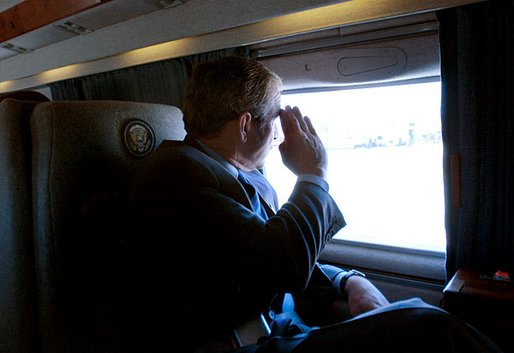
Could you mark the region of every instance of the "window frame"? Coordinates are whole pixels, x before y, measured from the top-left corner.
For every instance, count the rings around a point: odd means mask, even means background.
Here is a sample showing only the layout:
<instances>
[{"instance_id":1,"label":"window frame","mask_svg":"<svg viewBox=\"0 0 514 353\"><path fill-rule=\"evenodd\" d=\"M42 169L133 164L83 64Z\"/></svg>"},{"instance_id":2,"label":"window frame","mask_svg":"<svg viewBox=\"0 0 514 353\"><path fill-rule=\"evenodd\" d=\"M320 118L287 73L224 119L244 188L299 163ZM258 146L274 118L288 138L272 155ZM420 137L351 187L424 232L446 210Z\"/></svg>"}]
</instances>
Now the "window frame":
<instances>
[{"instance_id":1,"label":"window frame","mask_svg":"<svg viewBox=\"0 0 514 353\"><path fill-rule=\"evenodd\" d=\"M379 244L374 244L342 239L332 239L327 245L318 261L334 264L344 268L353 268L361 270L367 274L369 278L393 284L399 286L398 293L408 287L425 290L433 295L432 304L437 304L446 280L445 264L446 260L446 252L412 249ZM257 59L263 59L300 54L339 46L353 48L362 45L364 47L392 39L405 38L416 36L433 35L438 32L438 25L434 15L431 13L393 20L339 28L339 36L333 36L335 28L332 32L327 32L327 38L319 33L307 34L303 37L299 36L274 43L266 43L256 46L252 52ZM440 81L440 72L412 78L408 75L388 80L342 84L337 86L301 88L295 87L285 87L284 94L306 93L333 90L345 90L359 88Z\"/></svg>"},{"instance_id":2,"label":"window frame","mask_svg":"<svg viewBox=\"0 0 514 353\"><path fill-rule=\"evenodd\" d=\"M445 278L445 272L444 268L445 258L445 252L400 247L396 246L362 242L337 238L332 240L328 246L327 252L331 254L325 259L320 259L346 267L359 267L363 269L368 269L374 272L383 272L389 274L394 274L441 283ZM329 92L330 91L342 91L356 89L405 85L421 83L437 82L441 80L441 76L428 76L419 78L385 82L354 85L349 85L338 87L325 87L298 89L284 90L282 95L292 94ZM335 248L342 252L349 250L351 255L344 259L338 259L333 255ZM362 260L356 261L356 257L355 252L358 250L366 255L361 256ZM424 263L426 268L425 271L415 264Z\"/></svg>"},{"instance_id":3,"label":"window frame","mask_svg":"<svg viewBox=\"0 0 514 353\"><path fill-rule=\"evenodd\" d=\"M320 258L320 261L339 265L344 268L356 268L382 275L395 275L402 276L409 279L439 285L445 282L445 253L432 251L397 247L379 244L366 243L350 240L336 239L332 239L327 245Z\"/></svg>"},{"instance_id":4,"label":"window frame","mask_svg":"<svg viewBox=\"0 0 514 353\"><path fill-rule=\"evenodd\" d=\"M387 245L334 238L327 245L320 258L320 262L326 262L345 268L355 268L371 274L371 277L382 278L400 277L405 280L427 289L440 291L445 281L445 252L399 247ZM396 85L422 83L440 81L440 75L428 77L390 82L364 84L353 86L312 88L285 90L282 94L293 94L329 91L391 86Z\"/></svg>"}]
</instances>

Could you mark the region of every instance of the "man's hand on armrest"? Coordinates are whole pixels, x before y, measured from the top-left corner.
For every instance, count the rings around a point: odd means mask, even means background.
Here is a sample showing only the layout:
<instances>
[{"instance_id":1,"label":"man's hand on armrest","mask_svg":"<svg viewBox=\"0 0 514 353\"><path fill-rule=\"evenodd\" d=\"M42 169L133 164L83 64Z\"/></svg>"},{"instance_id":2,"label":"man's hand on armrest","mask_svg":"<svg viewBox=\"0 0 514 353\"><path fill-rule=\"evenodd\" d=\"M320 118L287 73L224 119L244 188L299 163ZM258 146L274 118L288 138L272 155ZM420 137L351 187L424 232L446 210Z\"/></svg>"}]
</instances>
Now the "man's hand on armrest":
<instances>
[{"instance_id":1,"label":"man's hand on armrest","mask_svg":"<svg viewBox=\"0 0 514 353\"><path fill-rule=\"evenodd\" d=\"M343 289L347 296L351 315L355 316L360 314L389 304L389 302L381 292L369 281L365 278L358 276L352 276L347 280Z\"/></svg>"}]
</instances>

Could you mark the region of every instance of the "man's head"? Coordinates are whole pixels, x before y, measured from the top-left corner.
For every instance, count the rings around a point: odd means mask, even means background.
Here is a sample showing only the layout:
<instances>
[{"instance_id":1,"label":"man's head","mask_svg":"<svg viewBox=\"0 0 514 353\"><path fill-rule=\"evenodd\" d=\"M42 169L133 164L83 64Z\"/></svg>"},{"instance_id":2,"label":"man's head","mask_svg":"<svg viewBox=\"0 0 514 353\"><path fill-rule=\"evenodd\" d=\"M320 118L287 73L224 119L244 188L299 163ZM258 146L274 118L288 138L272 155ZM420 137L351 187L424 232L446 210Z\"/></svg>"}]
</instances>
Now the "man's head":
<instances>
[{"instance_id":1,"label":"man's head","mask_svg":"<svg viewBox=\"0 0 514 353\"><path fill-rule=\"evenodd\" d=\"M272 141L274 132L273 124L280 111L281 80L277 75L255 60L237 57L228 57L217 61L199 64L195 66L190 80L184 105L184 119L186 131L194 137L203 140L211 140L216 139L224 144L223 148L234 148L237 155L224 157L234 158L241 167L249 168L260 167L269 150L270 136Z\"/></svg>"},{"instance_id":2,"label":"man's head","mask_svg":"<svg viewBox=\"0 0 514 353\"><path fill-rule=\"evenodd\" d=\"M190 80L184 105L184 118L186 131L195 137L210 136L217 133L226 121L237 119L243 112L248 112L258 121L273 109L280 105L281 80L277 75L255 60L238 57L229 57L215 61L199 64L195 66Z\"/></svg>"}]
</instances>

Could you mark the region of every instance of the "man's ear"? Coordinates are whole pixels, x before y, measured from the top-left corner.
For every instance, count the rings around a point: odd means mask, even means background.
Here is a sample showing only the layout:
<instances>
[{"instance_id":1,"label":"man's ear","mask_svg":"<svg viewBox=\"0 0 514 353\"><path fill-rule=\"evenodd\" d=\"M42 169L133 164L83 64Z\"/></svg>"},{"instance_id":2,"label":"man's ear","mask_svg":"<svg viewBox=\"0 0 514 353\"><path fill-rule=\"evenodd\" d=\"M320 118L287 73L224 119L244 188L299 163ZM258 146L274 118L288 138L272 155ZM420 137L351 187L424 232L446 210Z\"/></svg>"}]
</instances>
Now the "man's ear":
<instances>
[{"instance_id":1,"label":"man's ear","mask_svg":"<svg viewBox=\"0 0 514 353\"><path fill-rule=\"evenodd\" d=\"M239 118L239 130L241 138L242 143L246 143L248 139L248 135L250 128L250 124L252 116L250 112L246 112L242 114L241 114Z\"/></svg>"}]
</instances>

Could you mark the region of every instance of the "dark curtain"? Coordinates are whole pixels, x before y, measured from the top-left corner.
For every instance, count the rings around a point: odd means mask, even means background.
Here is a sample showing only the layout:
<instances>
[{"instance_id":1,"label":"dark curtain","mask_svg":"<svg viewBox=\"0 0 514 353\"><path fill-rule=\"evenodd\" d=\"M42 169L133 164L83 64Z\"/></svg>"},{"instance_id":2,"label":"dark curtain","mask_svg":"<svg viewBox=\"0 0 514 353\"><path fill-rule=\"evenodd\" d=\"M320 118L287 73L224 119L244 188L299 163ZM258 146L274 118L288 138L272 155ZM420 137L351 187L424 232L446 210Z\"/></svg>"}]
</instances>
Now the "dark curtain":
<instances>
[{"instance_id":1,"label":"dark curtain","mask_svg":"<svg viewBox=\"0 0 514 353\"><path fill-rule=\"evenodd\" d=\"M514 25L513 21L514 1L492 0L487 2L446 10L439 12L441 57L442 99L442 124L444 152L447 246L447 275L450 279L458 268L469 267L493 271L500 269L514 271L514 111L513 71L514 59Z\"/></svg>"},{"instance_id":2,"label":"dark curtain","mask_svg":"<svg viewBox=\"0 0 514 353\"><path fill-rule=\"evenodd\" d=\"M75 78L54 83L50 85L53 100L116 100L166 104L181 107L185 92L185 85L193 65L199 62L208 61L231 55L248 56L248 50L244 48L234 48L212 52L147 64L132 67L83 77Z\"/></svg>"}]
</instances>

